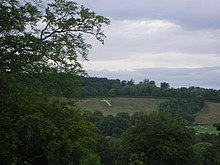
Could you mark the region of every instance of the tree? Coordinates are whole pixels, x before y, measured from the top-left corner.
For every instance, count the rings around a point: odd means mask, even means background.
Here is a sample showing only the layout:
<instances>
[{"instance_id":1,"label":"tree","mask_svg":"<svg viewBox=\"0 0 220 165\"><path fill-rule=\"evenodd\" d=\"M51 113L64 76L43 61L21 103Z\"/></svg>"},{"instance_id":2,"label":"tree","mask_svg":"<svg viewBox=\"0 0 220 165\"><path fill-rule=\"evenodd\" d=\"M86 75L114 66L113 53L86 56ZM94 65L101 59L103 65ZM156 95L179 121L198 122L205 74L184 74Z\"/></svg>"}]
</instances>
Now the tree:
<instances>
[{"instance_id":1,"label":"tree","mask_svg":"<svg viewBox=\"0 0 220 165\"><path fill-rule=\"evenodd\" d=\"M147 116L146 115L139 121L141 122L136 123L134 127L129 128L127 132L123 135L121 144L119 146L119 157L117 160L122 164L127 164L132 155L136 155L143 164L192 164L193 150L192 145L193 147L194 130L187 128L185 123L181 120L177 118L172 118L164 114L160 113L154 113Z\"/></svg>"},{"instance_id":2,"label":"tree","mask_svg":"<svg viewBox=\"0 0 220 165\"><path fill-rule=\"evenodd\" d=\"M90 123L84 118L82 113L77 109L72 101L67 101L51 100L48 102L40 97L29 95L29 99L23 97L17 100L8 100L1 108L0 120L1 128L0 132L1 136L0 145L1 149L0 154L0 164L7 164L16 163L15 159L23 162L27 162L34 165L43 164L52 164L56 165L63 164L78 164L81 160L91 155L95 155L96 139L96 130L93 124Z\"/></svg>"},{"instance_id":3,"label":"tree","mask_svg":"<svg viewBox=\"0 0 220 165\"><path fill-rule=\"evenodd\" d=\"M195 99L171 99L171 100L160 104L159 108L159 112L160 111L167 113L168 113L173 116L178 116L183 118L189 122L190 123L194 122L196 114L197 113L202 109L204 105L204 99L199 97Z\"/></svg>"},{"instance_id":4,"label":"tree","mask_svg":"<svg viewBox=\"0 0 220 165\"><path fill-rule=\"evenodd\" d=\"M194 146L194 150L196 158L197 163L195 164L201 165L205 164L208 165L219 164L220 162L220 155L218 151L217 153L212 143L204 142L199 142L201 143L196 143Z\"/></svg>"},{"instance_id":5,"label":"tree","mask_svg":"<svg viewBox=\"0 0 220 165\"><path fill-rule=\"evenodd\" d=\"M1 4L1 9L0 46L1 44L0 50L1 54L0 61L0 73L36 72L41 72L46 69L51 68L61 71L65 71L80 72L82 67L78 60L80 55L83 59L87 59L88 50L92 47L85 42L84 35L87 34L94 36L103 43L105 36L103 33L102 28L104 24L109 24L109 19L98 15L83 6L79 7L75 2L64 0L55 0L45 6L47 7L40 6L32 2L25 1L22 3L16 0L3 0Z\"/></svg>"},{"instance_id":6,"label":"tree","mask_svg":"<svg viewBox=\"0 0 220 165\"><path fill-rule=\"evenodd\" d=\"M162 89L168 89L170 87L169 83L163 82L161 82L160 87Z\"/></svg>"},{"instance_id":7,"label":"tree","mask_svg":"<svg viewBox=\"0 0 220 165\"><path fill-rule=\"evenodd\" d=\"M74 89L79 87L73 85L78 84L74 82L75 76L84 73L79 58L86 60L91 45L85 42L85 35L90 35L95 36L97 40L102 42L105 37L102 30L103 25L109 24L109 20L92 12L88 9L74 2L65 0L53 0L47 3L45 7L36 0L26 0L22 1L14 0L2 0L0 6L0 108L0 133L1 137L0 144L1 149L0 154L0 164L53 164L74 164L85 163L89 161L99 163L99 156L95 153L96 139L96 130L93 125L86 120L73 102L52 98L51 96L57 96L55 93L62 93L58 96L71 96L70 88Z\"/></svg>"},{"instance_id":8,"label":"tree","mask_svg":"<svg viewBox=\"0 0 220 165\"><path fill-rule=\"evenodd\" d=\"M37 0L27 0L22 1L14 0L2 0L0 6L1 10L0 11L1 16L0 21L0 86L1 99L13 91L14 93L17 88L13 88L13 86L19 87L20 93L26 87L36 88L33 90L44 90L45 88L48 95L48 88L50 93L59 93L64 96L72 96L75 91L69 90L70 88L76 89L75 84L70 85L69 82L70 77L75 75L84 74L79 58L86 60L91 45L85 42L85 36L88 35L94 36L99 41L103 43L105 36L102 30L102 27L110 23L109 19L98 15L83 6L80 7L77 3L66 0L54 0L44 6L39 4ZM64 75L69 72L73 75ZM70 87L69 89L63 88L64 87ZM50 92L55 90L56 88L56 92ZM65 76L65 78L60 77Z\"/></svg>"}]
</instances>

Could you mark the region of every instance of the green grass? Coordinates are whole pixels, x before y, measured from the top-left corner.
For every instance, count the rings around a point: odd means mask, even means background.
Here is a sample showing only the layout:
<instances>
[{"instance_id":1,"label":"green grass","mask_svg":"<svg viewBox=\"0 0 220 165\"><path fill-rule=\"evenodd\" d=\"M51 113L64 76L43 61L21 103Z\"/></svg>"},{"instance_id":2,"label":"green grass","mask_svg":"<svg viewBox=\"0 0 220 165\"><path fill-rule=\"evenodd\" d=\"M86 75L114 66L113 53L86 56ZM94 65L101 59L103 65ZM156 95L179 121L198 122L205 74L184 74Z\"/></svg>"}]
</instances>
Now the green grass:
<instances>
[{"instance_id":1,"label":"green grass","mask_svg":"<svg viewBox=\"0 0 220 165\"><path fill-rule=\"evenodd\" d=\"M195 129L197 134L205 133L214 134L218 134L218 133L215 127L214 126L209 124L210 125L201 125L193 126L191 127Z\"/></svg>"}]
</instances>

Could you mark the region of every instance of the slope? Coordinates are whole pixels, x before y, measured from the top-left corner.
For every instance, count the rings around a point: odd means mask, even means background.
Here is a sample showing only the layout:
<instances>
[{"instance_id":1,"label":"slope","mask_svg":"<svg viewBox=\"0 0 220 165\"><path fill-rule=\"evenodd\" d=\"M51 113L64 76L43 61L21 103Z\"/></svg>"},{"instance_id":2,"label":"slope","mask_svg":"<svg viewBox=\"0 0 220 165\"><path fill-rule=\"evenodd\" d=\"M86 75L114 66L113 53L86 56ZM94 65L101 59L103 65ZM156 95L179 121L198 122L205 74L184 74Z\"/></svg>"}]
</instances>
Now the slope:
<instances>
[{"instance_id":1,"label":"slope","mask_svg":"<svg viewBox=\"0 0 220 165\"><path fill-rule=\"evenodd\" d=\"M81 100L78 102L78 106L83 109L82 110L94 112L94 111L98 110L102 112L104 116L111 115L115 115L120 112L126 112L130 114L132 114L135 112L143 112L148 113L153 111L157 111L159 108L160 103L164 102L167 100L165 99L143 98L117 97L112 97L114 98L89 98Z\"/></svg>"}]
</instances>

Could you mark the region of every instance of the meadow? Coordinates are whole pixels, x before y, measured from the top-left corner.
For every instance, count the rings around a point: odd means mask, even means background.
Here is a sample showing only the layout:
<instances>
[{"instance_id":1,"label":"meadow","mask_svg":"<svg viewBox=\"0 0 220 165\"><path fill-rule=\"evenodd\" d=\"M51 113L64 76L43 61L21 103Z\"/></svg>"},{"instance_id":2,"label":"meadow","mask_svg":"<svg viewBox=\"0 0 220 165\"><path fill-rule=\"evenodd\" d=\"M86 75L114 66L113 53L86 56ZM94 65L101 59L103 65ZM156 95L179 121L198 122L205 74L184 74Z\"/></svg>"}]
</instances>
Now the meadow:
<instances>
[{"instance_id":1,"label":"meadow","mask_svg":"<svg viewBox=\"0 0 220 165\"><path fill-rule=\"evenodd\" d=\"M217 136L218 133L215 127L211 124L204 124L200 125L192 126L192 128L194 128L196 132L196 134L207 133L212 134L216 134Z\"/></svg>"},{"instance_id":2,"label":"meadow","mask_svg":"<svg viewBox=\"0 0 220 165\"><path fill-rule=\"evenodd\" d=\"M130 114L131 115L135 112L139 112L150 113L159 109L159 105L164 102L168 100L167 99L145 98L141 98L119 97L113 97L103 98L96 97L92 98L88 98L84 99L81 100L77 103L80 108L85 111L89 111L93 112L97 110L102 112L104 116L111 115L115 116L117 113L122 112L126 112ZM198 125L194 125L193 127L197 132L198 133L205 133L218 134L214 126L213 128L213 123L219 123L220 121L220 103L205 102L205 105L203 109L198 113L197 114L195 120L195 124L198 123ZM106 100L108 103L104 101L102 100Z\"/></svg>"},{"instance_id":3,"label":"meadow","mask_svg":"<svg viewBox=\"0 0 220 165\"><path fill-rule=\"evenodd\" d=\"M98 110L102 112L104 116L111 115L115 116L117 113L122 112L126 112L130 114L131 115L135 112L140 112L149 113L155 111L157 111L159 108L160 103L167 101L164 99L144 98L116 97L108 98L91 98L83 99L78 102L78 105L82 110L94 112L94 111ZM110 107L106 102L103 102L103 99L107 100L111 105Z\"/></svg>"}]
</instances>

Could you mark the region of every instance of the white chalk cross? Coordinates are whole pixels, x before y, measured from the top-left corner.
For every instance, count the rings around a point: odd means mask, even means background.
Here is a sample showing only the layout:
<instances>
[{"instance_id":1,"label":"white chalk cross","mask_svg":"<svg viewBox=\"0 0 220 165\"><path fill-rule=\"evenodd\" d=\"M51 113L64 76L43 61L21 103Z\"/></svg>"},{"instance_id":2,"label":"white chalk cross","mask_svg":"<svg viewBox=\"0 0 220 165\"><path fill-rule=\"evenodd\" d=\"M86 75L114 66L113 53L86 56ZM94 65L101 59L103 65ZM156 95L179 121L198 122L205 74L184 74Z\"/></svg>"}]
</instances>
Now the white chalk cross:
<instances>
[{"instance_id":1,"label":"white chalk cross","mask_svg":"<svg viewBox=\"0 0 220 165\"><path fill-rule=\"evenodd\" d=\"M108 106L112 106L110 102L112 100L108 100L104 99L102 100L101 101L101 102L105 102Z\"/></svg>"}]
</instances>

